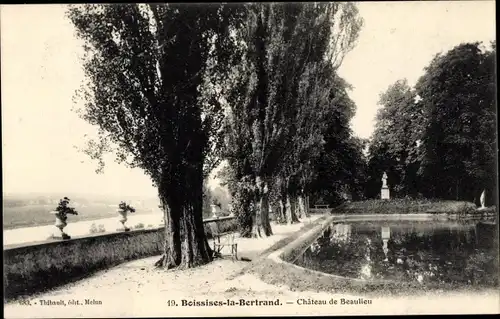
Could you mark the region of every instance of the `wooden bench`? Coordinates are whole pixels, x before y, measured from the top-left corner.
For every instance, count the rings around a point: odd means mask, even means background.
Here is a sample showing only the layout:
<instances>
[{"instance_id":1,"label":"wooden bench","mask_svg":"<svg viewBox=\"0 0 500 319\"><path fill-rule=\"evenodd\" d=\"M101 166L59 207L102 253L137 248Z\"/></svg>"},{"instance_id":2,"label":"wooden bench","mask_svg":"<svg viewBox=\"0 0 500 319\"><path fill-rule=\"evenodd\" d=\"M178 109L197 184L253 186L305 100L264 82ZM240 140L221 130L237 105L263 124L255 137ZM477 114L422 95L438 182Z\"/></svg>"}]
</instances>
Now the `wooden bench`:
<instances>
[{"instance_id":1,"label":"wooden bench","mask_svg":"<svg viewBox=\"0 0 500 319\"><path fill-rule=\"evenodd\" d=\"M224 247L228 247L231 249L230 254L234 260L238 260L237 253L237 249L236 236L235 232L230 231L228 232L221 232L219 226L218 222L208 223L212 234L213 244L213 258L222 258L222 250Z\"/></svg>"}]
</instances>

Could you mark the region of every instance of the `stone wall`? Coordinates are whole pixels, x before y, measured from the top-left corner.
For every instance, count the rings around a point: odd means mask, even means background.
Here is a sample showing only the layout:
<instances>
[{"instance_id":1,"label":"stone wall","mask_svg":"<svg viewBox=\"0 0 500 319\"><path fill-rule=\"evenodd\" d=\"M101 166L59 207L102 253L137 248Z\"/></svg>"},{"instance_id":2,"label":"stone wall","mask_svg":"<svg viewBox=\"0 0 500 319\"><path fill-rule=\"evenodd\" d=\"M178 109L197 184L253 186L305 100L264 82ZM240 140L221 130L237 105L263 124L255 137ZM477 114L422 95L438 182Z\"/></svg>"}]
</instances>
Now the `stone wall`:
<instances>
[{"instance_id":1,"label":"stone wall","mask_svg":"<svg viewBox=\"0 0 500 319\"><path fill-rule=\"evenodd\" d=\"M135 230L108 234L97 234L61 241L49 241L4 247L4 273L5 297L9 299L19 296L28 295L63 284L86 277L97 271L131 260L158 255L162 254L164 242L164 227L159 228ZM221 217L217 219L204 219L205 231L208 238L212 238L214 229L220 232L231 231L236 231L237 225L234 217Z\"/></svg>"}]
</instances>

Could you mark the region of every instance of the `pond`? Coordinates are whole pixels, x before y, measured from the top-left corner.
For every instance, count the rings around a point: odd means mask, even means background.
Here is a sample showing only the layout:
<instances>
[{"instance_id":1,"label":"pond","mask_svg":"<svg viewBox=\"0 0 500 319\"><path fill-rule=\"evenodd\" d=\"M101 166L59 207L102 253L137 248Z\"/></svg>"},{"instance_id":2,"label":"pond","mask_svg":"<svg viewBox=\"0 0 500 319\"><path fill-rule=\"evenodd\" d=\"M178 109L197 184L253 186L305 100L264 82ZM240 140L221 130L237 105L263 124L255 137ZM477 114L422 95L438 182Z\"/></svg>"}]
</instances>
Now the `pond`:
<instances>
[{"instance_id":1,"label":"pond","mask_svg":"<svg viewBox=\"0 0 500 319\"><path fill-rule=\"evenodd\" d=\"M498 287L498 254L497 226L475 222L399 221L358 221L352 222L335 223L329 226L313 244L293 262L299 266L331 274L364 280L406 282L425 287L445 287L450 285L454 287L474 286L479 287Z\"/></svg>"}]
</instances>

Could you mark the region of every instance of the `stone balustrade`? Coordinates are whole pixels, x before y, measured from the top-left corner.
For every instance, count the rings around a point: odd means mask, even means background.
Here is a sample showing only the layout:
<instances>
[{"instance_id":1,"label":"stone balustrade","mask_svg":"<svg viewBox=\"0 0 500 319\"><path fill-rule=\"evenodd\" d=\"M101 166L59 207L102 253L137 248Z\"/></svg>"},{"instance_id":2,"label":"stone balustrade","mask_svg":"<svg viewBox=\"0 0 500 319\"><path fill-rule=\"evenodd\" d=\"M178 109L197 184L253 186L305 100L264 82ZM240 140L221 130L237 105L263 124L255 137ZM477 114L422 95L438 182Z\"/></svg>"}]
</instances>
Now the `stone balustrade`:
<instances>
[{"instance_id":1,"label":"stone balustrade","mask_svg":"<svg viewBox=\"0 0 500 319\"><path fill-rule=\"evenodd\" d=\"M164 226L153 228L101 234L94 234L72 238L67 240L52 240L4 246L4 271L5 297L9 299L18 296L30 294L47 289L85 277L99 270L114 266L127 261L158 255L162 253L164 245ZM220 229L226 231L237 230L236 218L230 216L204 219L206 237L211 238L210 223L217 223Z\"/></svg>"}]
</instances>

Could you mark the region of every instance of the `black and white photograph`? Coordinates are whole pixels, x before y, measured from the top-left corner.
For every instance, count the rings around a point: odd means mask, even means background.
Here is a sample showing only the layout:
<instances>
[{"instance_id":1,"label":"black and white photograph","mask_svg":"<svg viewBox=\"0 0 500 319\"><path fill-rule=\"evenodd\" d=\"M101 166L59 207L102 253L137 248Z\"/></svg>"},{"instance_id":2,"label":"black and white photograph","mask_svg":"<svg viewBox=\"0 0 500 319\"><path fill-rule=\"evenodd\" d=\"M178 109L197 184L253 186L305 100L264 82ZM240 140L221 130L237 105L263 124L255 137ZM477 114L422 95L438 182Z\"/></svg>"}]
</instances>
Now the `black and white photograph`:
<instances>
[{"instance_id":1,"label":"black and white photograph","mask_svg":"<svg viewBox=\"0 0 500 319\"><path fill-rule=\"evenodd\" d=\"M498 168L495 1L469 1L297 2L0 4L4 318L219 317L456 314L500 314L499 255Z\"/></svg>"}]
</instances>

